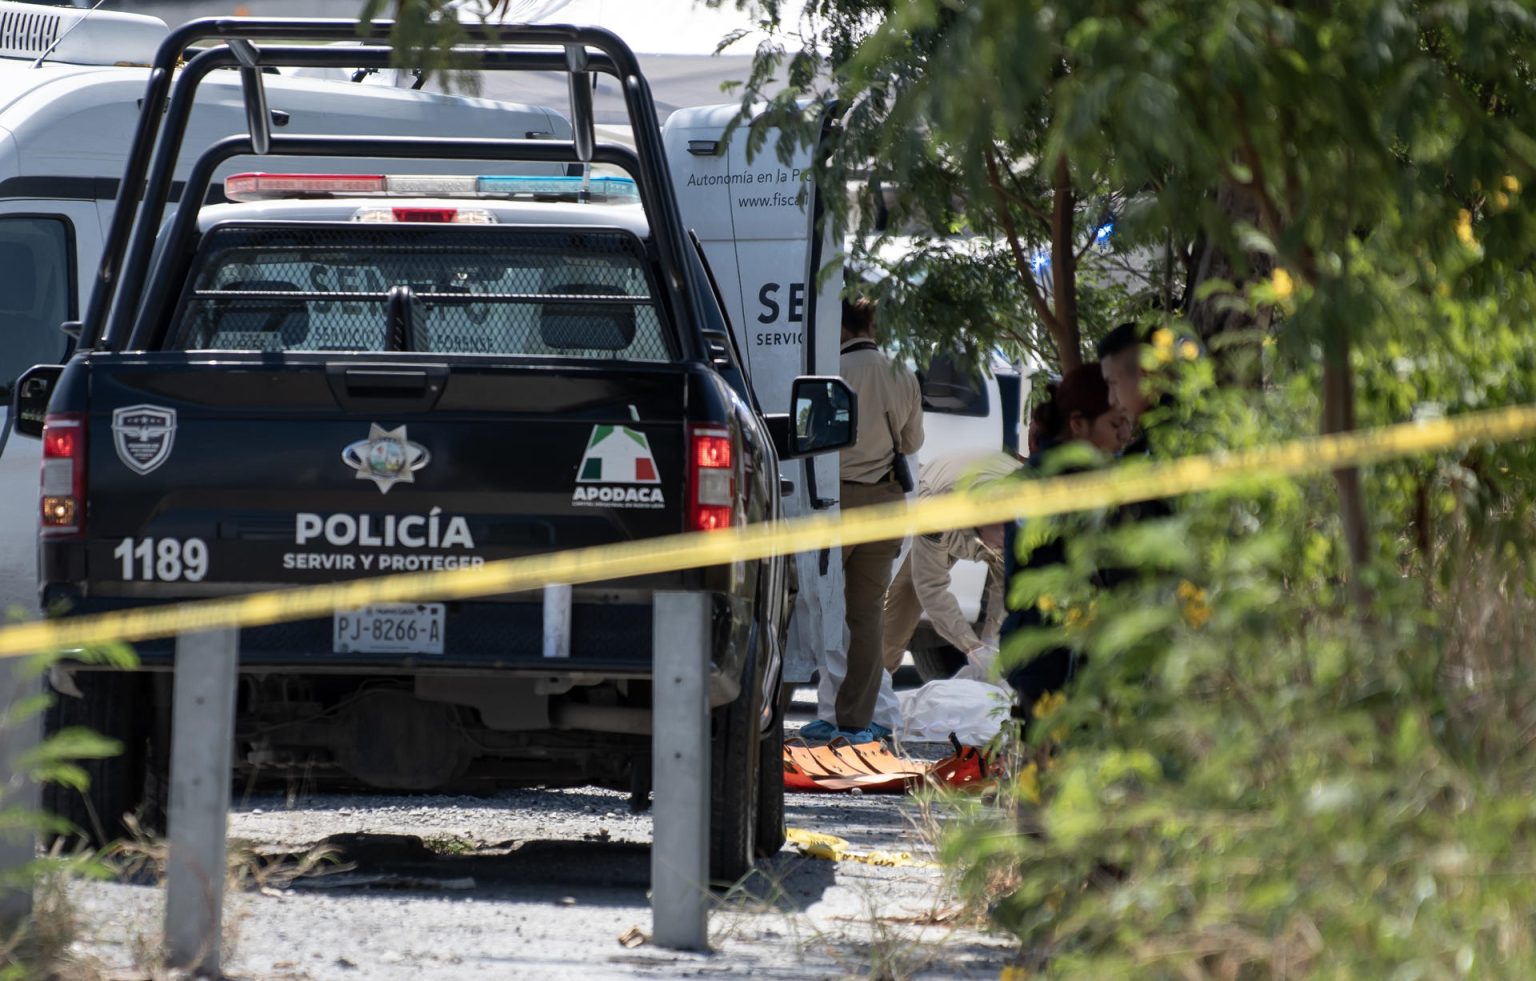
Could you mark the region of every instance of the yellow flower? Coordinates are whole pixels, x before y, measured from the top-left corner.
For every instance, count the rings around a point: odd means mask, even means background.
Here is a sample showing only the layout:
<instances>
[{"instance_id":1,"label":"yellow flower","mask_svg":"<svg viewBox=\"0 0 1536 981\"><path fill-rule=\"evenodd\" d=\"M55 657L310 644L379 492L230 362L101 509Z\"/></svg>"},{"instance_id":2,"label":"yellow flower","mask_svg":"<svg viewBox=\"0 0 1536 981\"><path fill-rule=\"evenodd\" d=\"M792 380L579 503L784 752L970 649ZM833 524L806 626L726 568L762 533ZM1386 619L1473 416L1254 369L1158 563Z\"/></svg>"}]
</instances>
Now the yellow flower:
<instances>
[{"instance_id":1,"label":"yellow flower","mask_svg":"<svg viewBox=\"0 0 1536 981\"><path fill-rule=\"evenodd\" d=\"M1006 965L1001 968L998 981L1026 981L1030 976L1028 969L1021 966L1013 965Z\"/></svg>"},{"instance_id":2,"label":"yellow flower","mask_svg":"<svg viewBox=\"0 0 1536 981\"><path fill-rule=\"evenodd\" d=\"M1276 298L1282 300L1290 298L1294 292L1294 282L1288 271L1282 267L1276 267L1273 272L1271 278L1271 285Z\"/></svg>"},{"instance_id":3,"label":"yellow flower","mask_svg":"<svg viewBox=\"0 0 1536 981\"><path fill-rule=\"evenodd\" d=\"M1157 364L1161 365L1168 364L1173 358L1174 336L1172 332L1166 328L1158 328L1152 335L1151 339L1154 357Z\"/></svg>"},{"instance_id":4,"label":"yellow flower","mask_svg":"<svg viewBox=\"0 0 1536 981\"><path fill-rule=\"evenodd\" d=\"M1043 693L1033 707L1031 712L1035 718L1043 721L1055 715L1065 703L1066 699L1063 692L1057 691Z\"/></svg>"},{"instance_id":5,"label":"yellow flower","mask_svg":"<svg viewBox=\"0 0 1536 981\"><path fill-rule=\"evenodd\" d=\"M1019 773L1016 781L1019 796L1026 801L1033 804L1040 804L1039 772L1037 764L1031 760Z\"/></svg>"},{"instance_id":6,"label":"yellow flower","mask_svg":"<svg viewBox=\"0 0 1536 981\"><path fill-rule=\"evenodd\" d=\"M1040 611L1048 613L1051 612L1056 608L1056 604L1053 598L1049 596L1041 596L1037 601L1037 606Z\"/></svg>"},{"instance_id":7,"label":"yellow flower","mask_svg":"<svg viewBox=\"0 0 1536 981\"><path fill-rule=\"evenodd\" d=\"M1468 248L1477 246L1477 240L1472 230L1472 218L1470 212L1466 209L1460 209L1457 216L1455 229L1458 239Z\"/></svg>"},{"instance_id":8,"label":"yellow flower","mask_svg":"<svg viewBox=\"0 0 1536 981\"><path fill-rule=\"evenodd\" d=\"M1512 193L1519 193L1521 186L1520 181L1513 175L1506 175L1502 181L1502 185L1505 191Z\"/></svg>"},{"instance_id":9,"label":"yellow flower","mask_svg":"<svg viewBox=\"0 0 1536 981\"><path fill-rule=\"evenodd\" d=\"M1186 621L1192 629L1200 629L1208 622L1212 615L1210 607L1200 603L1192 603L1185 606L1183 614Z\"/></svg>"},{"instance_id":10,"label":"yellow flower","mask_svg":"<svg viewBox=\"0 0 1536 981\"><path fill-rule=\"evenodd\" d=\"M1184 360L1189 361L1193 361L1198 357L1199 348L1192 340L1186 339L1179 344L1179 351Z\"/></svg>"},{"instance_id":11,"label":"yellow flower","mask_svg":"<svg viewBox=\"0 0 1536 981\"><path fill-rule=\"evenodd\" d=\"M1087 606L1081 605L1074 605L1067 608L1062 622L1068 629L1085 628L1093 624L1096 612L1096 603L1090 602Z\"/></svg>"},{"instance_id":12,"label":"yellow flower","mask_svg":"<svg viewBox=\"0 0 1536 981\"><path fill-rule=\"evenodd\" d=\"M1508 209L1510 202L1510 198L1508 194L1503 191L1495 191L1491 197L1491 202L1496 212L1502 212Z\"/></svg>"},{"instance_id":13,"label":"yellow flower","mask_svg":"<svg viewBox=\"0 0 1536 981\"><path fill-rule=\"evenodd\" d=\"M1177 586L1176 594L1180 602L1185 620L1193 629L1200 629L1211 619L1211 609L1207 602L1207 592L1186 579Z\"/></svg>"}]
</instances>

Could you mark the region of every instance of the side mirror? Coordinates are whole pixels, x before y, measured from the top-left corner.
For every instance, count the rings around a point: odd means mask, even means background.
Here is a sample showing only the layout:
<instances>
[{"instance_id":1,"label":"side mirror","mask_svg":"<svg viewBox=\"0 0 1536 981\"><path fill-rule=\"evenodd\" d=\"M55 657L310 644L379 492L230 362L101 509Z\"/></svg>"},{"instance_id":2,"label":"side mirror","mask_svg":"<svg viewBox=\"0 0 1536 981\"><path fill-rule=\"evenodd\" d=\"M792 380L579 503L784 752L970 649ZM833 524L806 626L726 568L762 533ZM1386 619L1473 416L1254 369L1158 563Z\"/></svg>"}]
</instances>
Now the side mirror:
<instances>
[{"instance_id":1,"label":"side mirror","mask_svg":"<svg viewBox=\"0 0 1536 981\"><path fill-rule=\"evenodd\" d=\"M785 433L789 457L803 457L841 449L853 445L857 437L857 396L842 378L833 376L804 376L793 380L791 392L791 413Z\"/></svg>"},{"instance_id":2,"label":"side mirror","mask_svg":"<svg viewBox=\"0 0 1536 981\"><path fill-rule=\"evenodd\" d=\"M36 438L41 437L48 404L63 371L63 366L56 364L36 365L24 372L17 380L12 390L11 409L14 432L20 435Z\"/></svg>"}]
</instances>

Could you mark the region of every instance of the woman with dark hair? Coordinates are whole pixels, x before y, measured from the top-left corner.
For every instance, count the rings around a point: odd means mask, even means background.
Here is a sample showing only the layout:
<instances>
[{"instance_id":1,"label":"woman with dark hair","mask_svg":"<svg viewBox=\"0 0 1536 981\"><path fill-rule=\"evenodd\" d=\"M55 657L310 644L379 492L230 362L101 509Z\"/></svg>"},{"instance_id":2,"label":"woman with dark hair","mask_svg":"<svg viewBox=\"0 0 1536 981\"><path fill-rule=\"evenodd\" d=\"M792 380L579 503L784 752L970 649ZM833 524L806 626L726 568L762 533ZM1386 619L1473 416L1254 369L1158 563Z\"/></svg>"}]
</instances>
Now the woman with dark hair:
<instances>
[{"instance_id":1,"label":"woman with dark hair","mask_svg":"<svg viewBox=\"0 0 1536 981\"><path fill-rule=\"evenodd\" d=\"M1056 425L1055 441L1042 436L1042 448L1030 457L1031 468L1038 468L1055 447L1071 443L1087 443L1109 458L1123 450L1130 435L1129 421L1119 407L1111 404L1110 392L1099 363L1093 361L1067 374L1057 386L1041 423ZM1070 648L1050 648L1010 672L1007 680L1017 693L1016 713L1026 719L1040 695L1062 689L1075 671L1077 656ZM1022 568L1035 569L1065 562L1065 542L1059 538L1037 545L1023 562ZM1033 605L1009 613L1002 627L1003 641L1015 630L1043 625L1041 609ZM1006 556L1008 581L1020 567L1016 549L1016 534L1010 534Z\"/></svg>"},{"instance_id":2,"label":"woman with dark hair","mask_svg":"<svg viewBox=\"0 0 1536 981\"><path fill-rule=\"evenodd\" d=\"M1109 457L1119 453L1125 446L1129 436L1129 421L1123 411L1112 403L1109 387L1105 380L1099 363L1091 362L1068 373L1056 387L1050 404L1057 428L1056 445L1074 442L1088 443Z\"/></svg>"}]
</instances>

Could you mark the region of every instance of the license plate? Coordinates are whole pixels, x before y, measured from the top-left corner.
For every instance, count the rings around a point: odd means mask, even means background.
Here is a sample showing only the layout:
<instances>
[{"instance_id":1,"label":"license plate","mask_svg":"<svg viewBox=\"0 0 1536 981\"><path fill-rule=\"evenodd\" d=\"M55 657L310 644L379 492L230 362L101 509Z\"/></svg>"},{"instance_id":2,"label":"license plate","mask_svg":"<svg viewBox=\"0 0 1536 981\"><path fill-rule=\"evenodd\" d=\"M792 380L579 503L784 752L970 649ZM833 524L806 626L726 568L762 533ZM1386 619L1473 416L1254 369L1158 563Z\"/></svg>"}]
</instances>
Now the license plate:
<instances>
[{"instance_id":1,"label":"license plate","mask_svg":"<svg viewBox=\"0 0 1536 981\"><path fill-rule=\"evenodd\" d=\"M444 604L387 604L333 614L335 653L442 654L444 635Z\"/></svg>"}]
</instances>

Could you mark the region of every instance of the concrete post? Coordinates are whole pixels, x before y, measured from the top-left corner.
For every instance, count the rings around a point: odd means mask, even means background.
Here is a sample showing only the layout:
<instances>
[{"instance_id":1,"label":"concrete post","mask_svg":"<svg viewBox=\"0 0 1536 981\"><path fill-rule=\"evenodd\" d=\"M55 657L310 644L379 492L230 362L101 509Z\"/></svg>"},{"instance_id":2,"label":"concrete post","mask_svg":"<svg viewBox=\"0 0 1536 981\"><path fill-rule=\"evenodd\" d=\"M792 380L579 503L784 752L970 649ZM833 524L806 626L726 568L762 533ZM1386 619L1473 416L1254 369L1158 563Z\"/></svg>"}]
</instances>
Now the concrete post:
<instances>
[{"instance_id":1,"label":"concrete post","mask_svg":"<svg viewBox=\"0 0 1536 981\"><path fill-rule=\"evenodd\" d=\"M165 928L169 967L195 970L213 977L220 976L223 898L226 869L226 834L230 795L238 655L238 632L233 629L181 635L177 640L173 703L173 724L168 825L167 887Z\"/></svg>"},{"instance_id":2,"label":"concrete post","mask_svg":"<svg viewBox=\"0 0 1536 981\"><path fill-rule=\"evenodd\" d=\"M657 592L654 598L653 644L654 658L653 737L653 840L651 863L653 942L658 946L687 950L707 950L708 855L710 800L710 714L707 693L710 641L709 597L701 593Z\"/></svg>"},{"instance_id":3,"label":"concrete post","mask_svg":"<svg viewBox=\"0 0 1536 981\"><path fill-rule=\"evenodd\" d=\"M543 602L543 658L570 658L573 592L572 586L563 584L549 584L544 587Z\"/></svg>"},{"instance_id":4,"label":"concrete post","mask_svg":"<svg viewBox=\"0 0 1536 981\"><path fill-rule=\"evenodd\" d=\"M42 720L40 713L24 721L10 720L0 726L0 809L17 806L24 810L36 810L40 805L40 788L15 770L14 762L23 754L36 746L40 738ZM22 659L0 657L0 717L7 715L20 701L40 691L40 679L26 677ZM0 888L0 936L6 935L31 916L32 888L29 882L10 888ZM9 834L0 832L0 875L19 869L34 860L35 838L29 831Z\"/></svg>"}]
</instances>

